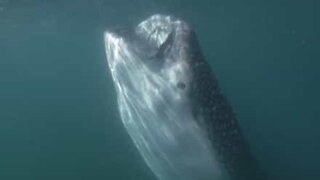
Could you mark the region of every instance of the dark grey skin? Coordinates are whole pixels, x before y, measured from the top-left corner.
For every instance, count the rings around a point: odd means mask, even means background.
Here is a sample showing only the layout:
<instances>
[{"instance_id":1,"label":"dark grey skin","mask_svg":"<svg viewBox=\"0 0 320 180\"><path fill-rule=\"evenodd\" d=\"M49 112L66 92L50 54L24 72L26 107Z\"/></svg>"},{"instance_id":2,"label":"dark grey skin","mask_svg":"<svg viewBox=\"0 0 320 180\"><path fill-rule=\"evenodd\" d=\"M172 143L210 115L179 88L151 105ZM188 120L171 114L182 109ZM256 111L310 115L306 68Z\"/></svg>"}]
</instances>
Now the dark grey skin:
<instances>
[{"instance_id":1,"label":"dark grey skin","mask_svg":"<svg viewBox=\"0 0 320 180\"><path fill-rule=\"evenodd\" d=\"M249 146L244 137L241 129L237 121L230 104L221 92L218 86L218 83L209 65L205 60L197 40L196 35L193 30L189 37L188 43L194 45L189 47L188 51L193 58L193 61L190 61L191 66L194 70L194 79L191 85L193 87L190 92L197 105L193 107L195 117L199 113L204 114L205 119L204 122L199 122L201 125L207 132L213 146L216 150L220 159L226 167L227 170L233 179L238 180L259 180L266 179L265 173L261 170L257 161L251 152Z\"/></svg>"}]
</instances>

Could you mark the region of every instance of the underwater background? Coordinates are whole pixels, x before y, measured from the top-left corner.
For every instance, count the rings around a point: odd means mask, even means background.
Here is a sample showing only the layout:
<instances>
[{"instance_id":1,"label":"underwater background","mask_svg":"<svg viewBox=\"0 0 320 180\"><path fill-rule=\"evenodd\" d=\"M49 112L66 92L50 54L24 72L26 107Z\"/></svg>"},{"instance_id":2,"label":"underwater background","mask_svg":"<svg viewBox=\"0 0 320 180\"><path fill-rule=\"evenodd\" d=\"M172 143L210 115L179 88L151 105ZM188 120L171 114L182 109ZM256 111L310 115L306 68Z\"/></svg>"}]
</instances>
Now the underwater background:
<instances>
[{"instance_id":1,"label":"underwater background","mask_svg":"<svg viewBox=\"0 0 320 180\"><path fill-rule=\"evenodd\" d=\"M170 14L183 18L195 28L201 47L215 74L225 95L231 103L254 153L260 161L263 168L276 180L320 180L320 70L320 1L315 0L126 0L0 0L0 180L104 180L157 180L143 161L120 121L112 79L106 63L103 38L103 30L117 26L133 26L154 13Z\"/></svg>"}]
</instances>

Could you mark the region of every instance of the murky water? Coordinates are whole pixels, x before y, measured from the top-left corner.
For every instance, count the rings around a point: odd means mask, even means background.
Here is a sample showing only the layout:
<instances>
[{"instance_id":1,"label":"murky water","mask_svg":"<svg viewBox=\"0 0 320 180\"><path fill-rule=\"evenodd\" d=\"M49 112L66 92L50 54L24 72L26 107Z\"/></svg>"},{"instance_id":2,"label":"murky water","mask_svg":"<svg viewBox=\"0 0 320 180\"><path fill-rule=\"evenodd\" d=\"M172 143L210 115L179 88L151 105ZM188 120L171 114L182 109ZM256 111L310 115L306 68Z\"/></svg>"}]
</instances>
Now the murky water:
<instances>
[{"instance_id":1,"label":"murky water","mask_svg":"<svg viewBox=\"0 0 320 180\"><path fill-rule=\"evenodd\" d=\"M103 32L106 28L125 25L133 25L150 15L156 13L172 14L181 17L194 26L204 53L215 73L225 94L233 106L245 134L261 164L275 179L286 180L304 179L315 180L320 178L319 168L320 164L319 122L320 78L319 67L320 51L319 47L320 3L315 0L300 1L296 0L271 1L263 0L229 1L213 0L194 1L188 0L77 0L73 1L53 0L0 0L0 179L11 180L62 179L115 179L150 180L155 178L143 161L128 135L119 118L111 76L107 68L103 40Z\"/></svg>"}]
</instances>

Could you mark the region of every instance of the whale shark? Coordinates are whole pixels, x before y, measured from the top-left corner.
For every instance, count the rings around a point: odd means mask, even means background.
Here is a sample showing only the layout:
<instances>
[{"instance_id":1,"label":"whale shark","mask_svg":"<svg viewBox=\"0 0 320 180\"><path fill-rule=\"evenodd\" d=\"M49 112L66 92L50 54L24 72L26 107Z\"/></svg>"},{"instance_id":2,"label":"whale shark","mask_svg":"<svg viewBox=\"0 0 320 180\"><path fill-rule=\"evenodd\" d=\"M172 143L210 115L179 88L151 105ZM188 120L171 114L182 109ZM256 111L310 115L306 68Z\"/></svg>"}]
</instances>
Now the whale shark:
<instances>
[{"instance_id":1,"label":"whale shark","mask_svg":"<svg viewBox=\"0 0 320 180\"><path fill-rule=\"evenodd\" d=\"M104 39L107 64L113 80L116 93L119 112L123 124L137 149L148 166L159 180L257 180L264 179L264 175L260 169L256 159L251 152L248 144L237 121L230 104L219 88L218 83L209 64L205 59L198 42L195 31L187 22L173 16L156 14L149 17L134 27L121 27L108 29L104 33Z\"/></svg>"}]
</instances>

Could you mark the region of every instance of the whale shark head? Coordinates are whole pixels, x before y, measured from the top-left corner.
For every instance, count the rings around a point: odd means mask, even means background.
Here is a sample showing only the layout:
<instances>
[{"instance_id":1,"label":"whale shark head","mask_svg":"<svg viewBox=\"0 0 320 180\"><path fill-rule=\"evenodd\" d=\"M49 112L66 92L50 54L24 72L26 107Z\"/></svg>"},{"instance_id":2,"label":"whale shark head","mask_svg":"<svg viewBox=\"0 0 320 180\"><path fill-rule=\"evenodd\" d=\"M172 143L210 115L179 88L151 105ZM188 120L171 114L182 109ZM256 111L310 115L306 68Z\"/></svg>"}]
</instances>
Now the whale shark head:
<instances>
[{"instance_id":1,"label":"whale shark head","mask_svg":"<svg viewBox=\"0 0 320 180\"><path fill-rule=\"evenodd\" d=\"M106 32L105 37L107 57L109 66L118 86L125 87L132 92L141 93L145 96L154 95L160 91L167 91L167 98L171 98L176 101L183 101L187 100L190 94L193 77L193 69L196 63L200 64L194 57L199 56L199 54L196 55L197 46L195 46L195 34L188 24L182 21L170 16L155 15L142 22L136 28L118 28Z\"/></svg>"},{"instance_id":2,"label":"whale shark head","mask_svg":"<svg viewBox=\"0 0 320 180\"><path fill-rule=\"evenodd\" d=\"M199 112L201 110L199 78L208 71L208 65L203 59L193 29L185 22L171 16L153 15L133 28L117 28L106 31L104 36L107 59L117 94L118 106L122 121L133 141L148 165L158 178L167 180L180 179L190 180L199 179L205 180L214 178L218 180L226 177L208 137L208 133L200 126L205 119ZM206 74L200 83L206 85Z\"/></svg>"},{"instance_id":3,"label":"whale shark head","mask_svg":"<svg viewBox=\"0 0 320 180\"><path fill-rule=\"evenodd\" d=\"M132 28L114 28L105 32L104 37L107 60L117 94L118 107L122 121L128 133L147 164L157 177L162 180L175 180L179 179L190 180L207 180L211 179L220 180L232 179L245 180L250 179L255 180L262 179L261 172L246 143L229 104L220 92L215 78L208 63L204 60L193 29L185 22L172 16L158 15L153 15Z\"/></svg>"}]
</instances>

